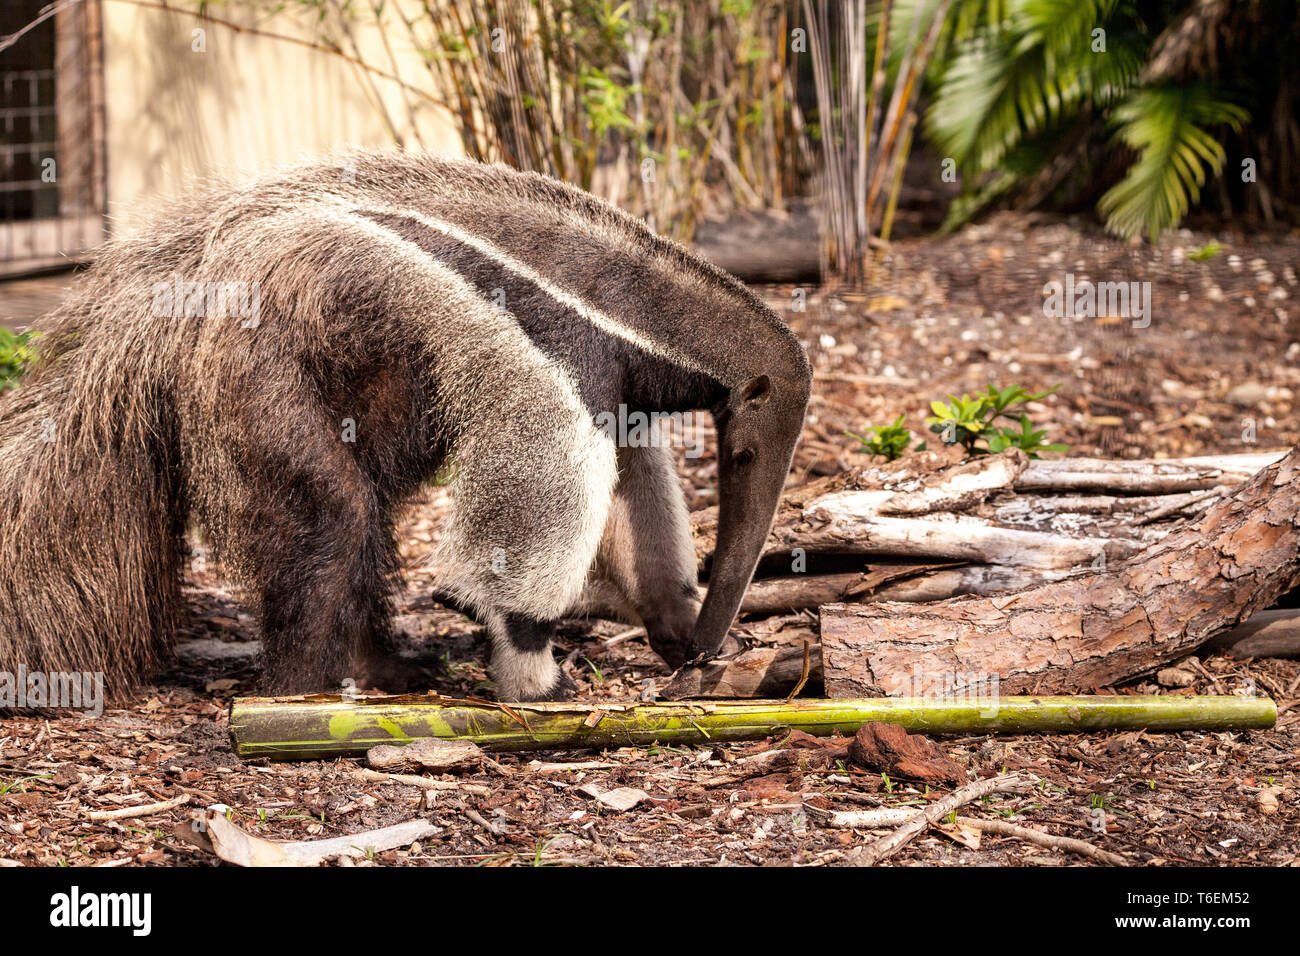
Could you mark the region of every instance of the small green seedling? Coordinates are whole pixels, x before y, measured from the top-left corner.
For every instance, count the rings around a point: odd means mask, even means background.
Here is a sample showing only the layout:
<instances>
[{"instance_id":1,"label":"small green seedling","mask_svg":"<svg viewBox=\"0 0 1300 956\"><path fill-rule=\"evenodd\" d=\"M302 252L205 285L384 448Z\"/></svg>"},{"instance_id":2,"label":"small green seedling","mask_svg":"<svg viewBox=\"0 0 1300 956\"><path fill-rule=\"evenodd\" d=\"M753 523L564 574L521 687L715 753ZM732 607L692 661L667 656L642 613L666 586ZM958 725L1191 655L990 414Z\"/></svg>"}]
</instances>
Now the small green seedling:
<instances>
[{"instance_id":1,"label":"small green seedling","mask_svg":"<svg viewBox=\"0 0 1300 956\"><path fill-rule=\"evenodd\" d=\"M1019 419L1020 431L1013 428L992 428L986 435L988 451L995 454L1015 446L1026 452L1031 459L1040 457L1037 453L1041 451L1054 452L1066 452L1069 446L1062 443L1043 443L1047 434L1046 430L1034 430L1027 414L1022 414Z\"/></svg>"},{"instance_id":2,"label":"small green seedling","mask_svg":"<svg viewBox=\"0 0 1300 956\"><path fill-rule=\"evenodd\" d=\"M889 425L869 427L866 435L859 435L846 429L846 433L860 442L862 447L856 450L860 453L883 457L888 461L894 461L907 452L912 440L912 435L905 425L905 415L901 415ZM916 451L926 450L923 442L916 447Z\"/></svg>"}]
</instances>

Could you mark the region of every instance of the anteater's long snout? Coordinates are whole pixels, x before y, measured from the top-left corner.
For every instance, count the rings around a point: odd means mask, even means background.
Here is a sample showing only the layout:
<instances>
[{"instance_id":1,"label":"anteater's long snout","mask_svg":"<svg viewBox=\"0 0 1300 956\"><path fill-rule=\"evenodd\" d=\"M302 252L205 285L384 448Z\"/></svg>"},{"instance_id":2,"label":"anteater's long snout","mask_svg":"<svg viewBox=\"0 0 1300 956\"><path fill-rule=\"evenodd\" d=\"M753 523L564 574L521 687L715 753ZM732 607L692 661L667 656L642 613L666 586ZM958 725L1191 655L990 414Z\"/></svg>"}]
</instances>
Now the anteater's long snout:
<instances>
[{"instance_id":1,"label":"anteater's long snout","mask_svg":"<svg viewBox=\"0 0 1300 956\"><path fill-rule=\"evenodd\" d=\"M719 518L716 545L710 573L708 590L691 639L697 654L715 654L720 649L735 618L762 552L782 495L794 451L803 423L811 381L802 353L799 368L779 377L760 375L731 392L725 409L715 412L718 430Z\"/></svg>"}]
</instances>

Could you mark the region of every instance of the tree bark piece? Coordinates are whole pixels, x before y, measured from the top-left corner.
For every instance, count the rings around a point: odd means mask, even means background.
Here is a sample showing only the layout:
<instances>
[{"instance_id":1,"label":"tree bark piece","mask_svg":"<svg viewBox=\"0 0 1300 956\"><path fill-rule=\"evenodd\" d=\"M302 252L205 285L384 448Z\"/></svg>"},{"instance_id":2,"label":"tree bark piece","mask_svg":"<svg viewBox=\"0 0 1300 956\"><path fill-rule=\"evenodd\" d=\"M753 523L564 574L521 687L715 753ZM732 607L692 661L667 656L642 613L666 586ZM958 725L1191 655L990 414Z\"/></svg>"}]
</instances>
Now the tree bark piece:
<instances>
[{"instance_id":1,"label":"tree bark piece","mask_svg":"<svg viewBox=\"0 0 1300 956\"><path fill-rule=\"evenodd\" d=\"M1189 653L1213 635L1271 604L1300 580L1300 449L1296 449L1209 509L1201 519L1172 534L1120 569L1073 577L998 597L957 598L922 606L893 603L854 606L828 605L821 610L821 630L825 684L830 697L860 697L875 694L923 694L952 685L954 675L975 675L976 682L996 678L1001 693L1060 693L1095 689L1154 670Z\"/></svg>"},{"instance_id":2,"label":"tree bark piece","mask_svg":"<svg viewBox=\"0 0 1300 956\"><path fill-rule=\"evenodd\" d=\"M465 740L445 740L434 738L422 738L404 746L381 745L371 748L367 753L367 763L371 769L379 771L421 771L431 773L451 773L474 772L481 769L484 759L483 751L473 742Z\"/></svg>"},{"instance_id":3,"label":"tree bark piece","mask_svg":"<svg viewBox=\"0 0 1300 956\"><path fill-rule=\"evenodd\" d=\"M966 772L924 735L910 735L904 728L896 724L873 722L860 727L848 745L848 755L851 761L862 768L895 777L937 784L961 781Z\"/></svg>"}]
</instances>

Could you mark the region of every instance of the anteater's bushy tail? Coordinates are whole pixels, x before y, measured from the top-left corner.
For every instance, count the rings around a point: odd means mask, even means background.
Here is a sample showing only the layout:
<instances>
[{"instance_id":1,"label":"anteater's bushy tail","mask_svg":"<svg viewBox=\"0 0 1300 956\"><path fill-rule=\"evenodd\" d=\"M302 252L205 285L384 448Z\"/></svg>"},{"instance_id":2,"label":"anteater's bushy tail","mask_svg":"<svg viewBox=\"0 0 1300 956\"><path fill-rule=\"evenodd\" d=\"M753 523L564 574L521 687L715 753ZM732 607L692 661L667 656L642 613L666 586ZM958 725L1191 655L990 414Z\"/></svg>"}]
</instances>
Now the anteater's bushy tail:
<instances>
[{"instance_id":1,"label":"anteater's bushy tail","mask_svg":"<svg viewBox=\"0 0 1300 956\"><path fill-rule=\"evenodd\" d=\"M120 695L148 677L162 656L180 611L181 475L170 402L161 386L160 360L127 321L101 321L110 297L92 281L58 312L53 332L42 340L40 365L20 387L0 398L0 671L102 672L109 694Z\"/></svg>"}]
</instances>

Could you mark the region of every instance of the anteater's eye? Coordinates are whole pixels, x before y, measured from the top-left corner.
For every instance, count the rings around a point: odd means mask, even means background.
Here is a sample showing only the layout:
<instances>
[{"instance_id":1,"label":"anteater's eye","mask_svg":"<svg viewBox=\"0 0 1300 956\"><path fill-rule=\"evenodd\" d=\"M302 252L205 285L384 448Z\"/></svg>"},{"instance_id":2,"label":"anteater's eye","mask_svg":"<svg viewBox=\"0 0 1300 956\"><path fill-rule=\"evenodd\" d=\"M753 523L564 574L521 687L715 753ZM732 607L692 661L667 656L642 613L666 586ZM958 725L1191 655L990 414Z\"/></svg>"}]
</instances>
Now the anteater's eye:
<instances>
[{"instance_id":1,"label":"anteater's eye","mask_svg":"<svg viewBox=\"0 0 1300 956\"><path fill-rule=\"evenodd\" d=\"M751 448L745 448L736 453L733 460L737 466L745 467L752 463L755 457L755 451Z\"/></svg>"}]
</instances>

